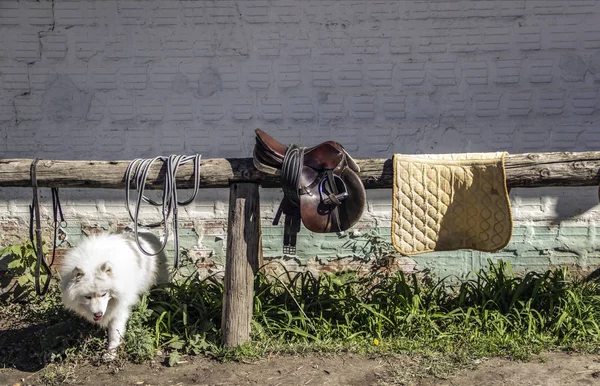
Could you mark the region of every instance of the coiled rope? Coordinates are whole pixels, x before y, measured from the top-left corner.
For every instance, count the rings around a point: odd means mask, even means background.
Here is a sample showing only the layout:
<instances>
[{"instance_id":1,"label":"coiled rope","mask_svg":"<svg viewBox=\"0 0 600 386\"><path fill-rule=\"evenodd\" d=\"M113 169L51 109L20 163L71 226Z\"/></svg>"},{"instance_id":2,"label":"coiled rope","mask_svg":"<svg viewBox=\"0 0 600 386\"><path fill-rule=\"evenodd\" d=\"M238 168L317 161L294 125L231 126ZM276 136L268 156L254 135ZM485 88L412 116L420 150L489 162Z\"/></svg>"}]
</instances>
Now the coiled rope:
<instances>
[{"instance_id":1,"label":"coiled rope","mask_svg":"<svg viewBox=\"0 0 600 386\"><path fill-rule=\"evenodd\" d=\"M178 207L188 205L193 202L198 192L200 184L200 162L201 156L197 154L192 156L179 155L161 156L150 159L135 159L130 162L125 174L126 207L130 217L134 224L134 233L136 242L141 251L146 255L153 256L163 251L166 246L169 234L167 222L172 213L172 223L174 235L174 248L175 252L174 267L178 269L179 263L178 216ZM161 201L156 201L144 195L147 177L152 165L157 161L162 161L165 166L165 170ZM176 183L176 176L178 167L192 161L194 165L194 186L192 194L187 200L180 202L178 198ZM145 250L140 243L138 235L138 226L152 228L163 226L165 234L159 250L153 253ZM139 212L143 201L156 207L161 207L162 215L162 220L154 223L144 224L139 223ZM130 204L130 195L132 176L135 181L135 188L137 192L133 213Z\"/></svg>"},{"instance_id":2,"label":"coiled rope","mask_svg":"<svg viewBox=\"0 0 600 386\"><path fill-rule=\"evenodd\" d=\"M299 147L294 144L290 144L287 149L282 163L280 180L284 196L292 203L296 206L300 206L300 194L299 190L300 188L299 184L302 167L304 163L304 155L306 147Z\"/></svg>"}]
</instances>

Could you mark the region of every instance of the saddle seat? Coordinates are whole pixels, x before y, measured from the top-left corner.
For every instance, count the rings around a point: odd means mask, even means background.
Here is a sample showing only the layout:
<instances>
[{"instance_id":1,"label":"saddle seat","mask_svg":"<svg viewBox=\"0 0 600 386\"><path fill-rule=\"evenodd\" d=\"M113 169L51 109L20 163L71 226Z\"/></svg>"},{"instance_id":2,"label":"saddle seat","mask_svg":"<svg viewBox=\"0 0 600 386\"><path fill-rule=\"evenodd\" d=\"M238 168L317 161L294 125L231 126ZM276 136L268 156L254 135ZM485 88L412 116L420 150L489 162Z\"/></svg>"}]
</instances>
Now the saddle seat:
<instances>
[{"instance_id":1,"label":"saddle seat","mask_svg":"<svg viewBox=\"0 0 600 386\"><path fill-rule=\"evenodd\" d=\"M309 166L316 170L327 169L335 169L336 167L347 166L355 172L359 173L360 169L353 158L346 151L340 143L332 141L328 141L305 149L304 158L305 165ZM268 174L279 174L278 170L274 172L268 168L280 169L288 146L281 143L260 129L256 129L256 145L254 151L254 164L257 169ZM346 157L347 165L340 165L343 157Z\"/></svg>"}]
</instances>

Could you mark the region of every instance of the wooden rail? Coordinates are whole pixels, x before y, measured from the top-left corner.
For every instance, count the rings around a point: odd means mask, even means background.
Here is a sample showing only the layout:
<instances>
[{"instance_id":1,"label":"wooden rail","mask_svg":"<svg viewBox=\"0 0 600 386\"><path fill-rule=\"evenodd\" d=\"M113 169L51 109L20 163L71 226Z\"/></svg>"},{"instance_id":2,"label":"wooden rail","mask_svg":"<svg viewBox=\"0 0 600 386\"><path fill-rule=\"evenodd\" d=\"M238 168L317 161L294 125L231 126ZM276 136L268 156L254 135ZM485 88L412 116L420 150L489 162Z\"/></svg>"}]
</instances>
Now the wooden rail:
<instances>
[{"instance_id":1,"label":"wooden rail","mask_svg":"<svg viewBox=\"0 0 600 386\"><path fill-rule=\"evenodd\" d=\"M592 152L566 152L544 153L510 154L505 158L507 185L512 187L577 186L591 186L600 184L600 151ZM124 174L130 161L39 160L37 167L38 186L43 187L80 188L98 188L121 189L125 187ZM266 176L254 168L251 158L217 158L201 160L201 188L226 188L233 182L258 182L264 188L280 187L278 179L272 176ZM358 159L357 163L361 169L360 175L366 189L392 188L392 159ZM33 159L0 159L0 187L30 187L30 166ZM193 187L192 164L187 164L180 167L177 180L178 187L189 188ZM149 174L147 187L156 189L162 186L162 174L160 163L156 163Z\"/></svg>"},{"instance_id":2,"label":"wooden rail","mask_svg":"<svg viewBox=\"0 0 600 386\"><path fill-rule=\"evenodd\" d=\"M202 159L201 164L201 188L230 188L225 280L222 323L224 346L233 347L249 341L253 301L253 277L261 263L262 257L259 197L259 185L266 188L280 187L278 178L264 175L255 169L251 158L228 158L222 159ZM507 186L511 188L520 187L525 188L551 186L591 186L600 184L600 152L509 154L505 159ZM37 167L38 187L81 188L102 188L123 189L125 185L125 171L130 161L103 161L39 160ZM360 177L367 189L391 188L393 180L392 159L356 159L361 169ZM33 159L0 159L0 187L31 187L30 166ZM179 168L177 183L179 188L193 188L192 164L186 164ZM148 176L147 189L156 189L162 186L164 174L158 162Z\"/></svg>"}]
</instances>

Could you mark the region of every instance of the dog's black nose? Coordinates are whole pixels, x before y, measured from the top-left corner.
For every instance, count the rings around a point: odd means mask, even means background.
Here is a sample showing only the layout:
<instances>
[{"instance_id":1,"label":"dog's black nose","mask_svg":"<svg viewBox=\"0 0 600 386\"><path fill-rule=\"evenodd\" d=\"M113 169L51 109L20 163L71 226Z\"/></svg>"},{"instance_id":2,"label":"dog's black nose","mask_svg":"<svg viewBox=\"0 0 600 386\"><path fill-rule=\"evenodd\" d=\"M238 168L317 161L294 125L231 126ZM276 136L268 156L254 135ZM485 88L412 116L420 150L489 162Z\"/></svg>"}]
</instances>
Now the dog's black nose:
<instances>
[{"instance_id":1,"label":"dog's black nose","mask_svg":"<svg viewBox=\"0 0 600 386\"><path fill-rule=\"evenodd\" d=\"M98 318L102 317L103 313L101 312L96 312L98 313L94 313L94 317Z\"/></svg>"}]
</instances>

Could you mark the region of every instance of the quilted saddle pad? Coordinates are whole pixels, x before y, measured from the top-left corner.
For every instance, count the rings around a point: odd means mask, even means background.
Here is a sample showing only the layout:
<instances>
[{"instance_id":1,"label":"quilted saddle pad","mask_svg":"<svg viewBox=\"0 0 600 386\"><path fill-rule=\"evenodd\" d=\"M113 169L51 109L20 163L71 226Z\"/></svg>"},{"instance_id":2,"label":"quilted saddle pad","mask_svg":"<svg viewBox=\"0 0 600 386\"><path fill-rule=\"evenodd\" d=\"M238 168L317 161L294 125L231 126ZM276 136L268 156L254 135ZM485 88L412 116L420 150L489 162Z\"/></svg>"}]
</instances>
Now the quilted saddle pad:
<instances>
[{"instance_id":1,"label":"quilted saddle pad","mask_svg":"<svg viewBox=\"0 0 600 386\"><path fill-rule=\"evenodd\" d=\"M411 255L433 251L444 251L467 249L489 252L500 250L509 242L512 232L512 218L504 167L505 152L491 153L408 155L395 154L393 158L393 190L392 241L396 250L402 254Z\"/></svg>"}]
</instances>

